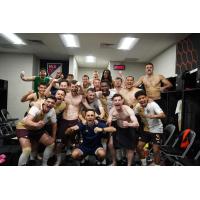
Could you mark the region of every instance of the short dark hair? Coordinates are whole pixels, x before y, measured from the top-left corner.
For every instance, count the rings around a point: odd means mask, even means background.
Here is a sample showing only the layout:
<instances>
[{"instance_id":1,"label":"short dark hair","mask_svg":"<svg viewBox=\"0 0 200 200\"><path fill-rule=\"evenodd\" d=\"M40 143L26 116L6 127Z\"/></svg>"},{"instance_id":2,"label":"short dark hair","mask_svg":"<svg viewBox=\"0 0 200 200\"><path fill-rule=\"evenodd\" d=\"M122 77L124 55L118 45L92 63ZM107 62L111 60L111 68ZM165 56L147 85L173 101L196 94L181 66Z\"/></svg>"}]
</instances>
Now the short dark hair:
<instances>
[{"instance_id":1,"label":"short dark hair","mask_svg":"<svg viewBox=\"0 0 200 200\"><path fill-rule=\"evenodd\" d=\"M47 87L47 84L43 82L39 83L38 88L41 84L42 85Z\"/></svg>"},{"instance_id":2,"label":"short dark hair","mask_svg":"<svg viewBox=\"0 0 200 200\"><path fill-rule=\"evenodd\" d=\"M69 81L68 81L64 79L60 81L59 86L62 82L66 82L67 84L68 85L69 85Z\"/></svg>"},{"instance_id":3,"label":"short dark hair","mask_svg":"<svg viewBox=\"0 0 200 200\"><path fill-rule=\"evenodd\" d=\"M88 87L87 92L92 91L90 92L95 92L95 89L93 88L89 88Z\"/></svg>"},{"instance_id":4,"label":"short dark hair","mask_svg":"<svg viewBox=\"0 0 200 200\"><path fill-rule=\"evenodd\" d=\"M75 85L78 81L77 80L73 80L72 79L71 84Z\"/></svg>"},{"instance_id":5,"label":"short dark hair","mask_svg":"<svg viewBox=\"0 0 200 200\"><path fill-rule=\"evenodd\" d=\"M94 112L95 115L95 110L93 109L87 109L85 113L85 114L90 111Z\"/></svg>"},{"instance_id":6,"label":"short dark hair","mask_svg":"<svg viewBox=\"0 0 200 200\"><path fill-rule=\"evenodd\" d=\"M145 66L150 65L154 66L153 63L150 62L145 65Z\"/></svg>"},{"instance_id":7,"label":"short dark hair","mask_svg":"<svg viewBox=\"0 0 200 200\"><path fill-rule=\"evenodd\" d=\"M126 77L126 79L130 77L134 80L134 77L130 75Z\"/></svg>"},{"instance_id":8,"label":"short dark hair","mask_svg":"<svg viewBox=\"0 0 200 200\"><path fill-rule=\"evenodd\" d=\"M40 71L41 73L41 71L45 71L46 73L46 69L45 68L41 68Z\"/></svg>"},{"instance_id":9,"label":"short dark hair","mask_svg":"<svg viewBox=\"0 0 200 200\"><path fill-rule=\"evenodd\" d=\"M81 77L84 78L82 77L87 77L89 80L89 76L86 74L85 74Z\"/></svg>"},{"instance_id":10,"label":"short dark hair","mask_svg":"<svg viewBox=\"0 0 200 200\"><path fill-rule=\"evenodd\" d=\"M139 97L140 96L145 95L143 96L147 96L145 91L144 90L140 90L135 93L135 98L138 99Z\"/></svg>"},{"instance_id":11,"label":"short dark hair","mask_svg":"<svg viewBox=\"0 0 200 200\"><path fill-rule=\"evenodd\" d=\"M121 77L116 77L115 80L120 80L122 83L123 81Z\"/></svg>"},{"instance_id":12,"label":"short dark hair","mask_svg":"<svg viewBox=\"0 0 200 200\"><path fill-rule=\"evenodd\" d=\"M47 99L51 99L55 101L56 103L57 100L55 96L53 95L51 95L45 98L47 101Z\"/></svg>"},{"instance_id":13,"label":"short dark hair","mask_svg":"<svg viewBox=\"0 0 200 200\"><path fill-rule=\"evenodd\" d=\"M56 92L60 90L61 91L63 91L66 96L66 91L62 89L58 89Z\"/></svg>"},{"instance_id":14,"label":"short dark hair","mask_svg":"<svg viewBox=\"0 0 200 200\"><path fill-rule=\"evenodd\" d=\"M67 78L69 76L75 77L74 76L73 74L67 74Z\"/></svg>"},{"instance_id":15,"label":"short dark hair","mask_svg":"<svg viewBox=\"0 0 200 200\"><path fill-rule=\"evenodd\" d=\"M110 89L111 86L109 81L105 80L101 80L101 84L104 83L106 83L109 87Z\"/></svg>"},{"instance_id":16,"label":"short dark hair","mask_svg":"<svg viewBox=\"0 0 200 200\"><path fill-rule=\"evenodd\" d=\"M115 97L121 97L121 99L124 99L122 95L120 94L114 94L112 98L113 101Z\"/></svg>"}]
</instances>

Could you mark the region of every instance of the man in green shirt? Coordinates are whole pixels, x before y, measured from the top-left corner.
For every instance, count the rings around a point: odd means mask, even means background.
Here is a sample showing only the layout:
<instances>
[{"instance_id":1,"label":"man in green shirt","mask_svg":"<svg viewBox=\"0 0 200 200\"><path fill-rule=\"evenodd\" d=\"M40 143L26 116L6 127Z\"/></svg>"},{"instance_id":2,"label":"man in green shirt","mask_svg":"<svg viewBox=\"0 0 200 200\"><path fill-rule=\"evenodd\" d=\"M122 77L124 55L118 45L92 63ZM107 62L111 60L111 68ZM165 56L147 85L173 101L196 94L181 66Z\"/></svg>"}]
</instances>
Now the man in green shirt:
<instances>
[{"instance_id":1,"label":"man in green shirt","mask_svg":"<svg viewBox=\"0 0 200 200\"><path fill-rule=\"evenodd\" d=\"M25 73L23 70L20 75L20 76L23 81L34 81L34 92L38 92L38 87L40 83L45 83L43 84L48 85L51 79L52 78L48 77L45 69L41 69L39 75L40 76L33 76L27 77L26 78Z\"/></svg>"}]
</instances>

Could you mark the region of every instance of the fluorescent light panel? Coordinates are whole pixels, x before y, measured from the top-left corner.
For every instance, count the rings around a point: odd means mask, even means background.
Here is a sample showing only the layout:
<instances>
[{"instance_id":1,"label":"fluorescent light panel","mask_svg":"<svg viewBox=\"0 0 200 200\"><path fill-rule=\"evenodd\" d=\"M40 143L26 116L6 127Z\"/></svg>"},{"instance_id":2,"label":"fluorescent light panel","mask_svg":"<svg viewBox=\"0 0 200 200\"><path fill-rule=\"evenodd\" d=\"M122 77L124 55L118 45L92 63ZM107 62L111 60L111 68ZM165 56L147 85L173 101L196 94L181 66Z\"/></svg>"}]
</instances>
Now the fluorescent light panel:
<instances>
[{"instance_id":1,"label":"fluorescent light panel","mask_svg":"<svg viewBox=\"0 0 200 200\"><path fill-rule=\"evenodd\" d=\"M1 33L2 36L14 44L19 45L26 45L26 43L19 37L15 34L13 33Z\"/></svg>"},{"instance_id":2,"label":"fluorescent light panel","mask_svg":"<svg viewBox=\"0 0 200 200\"><path fill-rule=\"evenodd\" d=\"M92 56L86 56L86 62L90 63L94 63L96 61L96 57Z\"/></svg>"},{"instance_id":3,"label":"fluorescent light panel","mask_svg":"<svg viewBox=\"0 0 200 200\"><path fill-rule=\"evenodd\" d=\"M122 38L119 43L118 48L118 49L123 50L128 50L132 49L135 44L136 44L139 39L138 38L128 37L124 37L126 38Z\"/></svg>"},{"instance_id":4,"label":"fluorescent light panel","mask_svg":"<svg viewBox=\"0 0 200 200\"><path fill-rule=\"evenodd\" d=\"M72 34L62 34L60 35L62 40L66 47L74 47L75 48L80 47L79 40L77 36Z\"/></svg>"}]
</instances>

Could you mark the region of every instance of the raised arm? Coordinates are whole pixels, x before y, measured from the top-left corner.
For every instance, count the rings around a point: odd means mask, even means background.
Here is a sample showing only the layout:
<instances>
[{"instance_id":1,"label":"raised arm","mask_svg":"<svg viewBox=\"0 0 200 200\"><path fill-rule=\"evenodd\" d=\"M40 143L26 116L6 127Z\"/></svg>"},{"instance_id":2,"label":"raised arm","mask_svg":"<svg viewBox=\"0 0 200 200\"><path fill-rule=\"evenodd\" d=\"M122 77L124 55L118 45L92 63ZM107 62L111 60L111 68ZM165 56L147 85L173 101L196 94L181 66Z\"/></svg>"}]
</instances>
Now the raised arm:
<instances>
[{"instance_id":1,"label":"raised arm","mask_svg":"<svg viewBox=\"0 0 200 200\"><path fill-rule=\"evenodd\" d=\"M142 83L143 85L143 80L144 76L141 76L136 83L135 82L133 86L135 87L139 87Z\"/></svg>"},{"instance_id":2,"label":"raised arm","mask_svg":"<svg viewBox=\"0 0 200 200\"><path fill-rule=\"evenodd\" d=\"M31 77L25 76L25 72L23 70L20 74L20 78L24 81L34 81L36 77L37 76L29 76Z\"/></svg>"},{"instance_id":3,"label":"raised arm","mask_svg":"<svg viewBox=\"0 0 200 200\"><path fill-rule=\"evenodd\" d=\"M34 100L34 95L35 95L33 91L34 90L30 91L21 98L21 102L32 101Z\"/></svg>"},{"instance_id":4,"label":"raised arm","mask_svg":"<svg viewBox=\"0 0 200 200\"><path fill-rule=\"evenodd\" d=\"M52 80L49 85L46 89L44 95L47 97L51 95L51 91L50 93L52 86L53 88L53 85L58 81L56 79L52 79Z\"/></svg>"}]
</instances>

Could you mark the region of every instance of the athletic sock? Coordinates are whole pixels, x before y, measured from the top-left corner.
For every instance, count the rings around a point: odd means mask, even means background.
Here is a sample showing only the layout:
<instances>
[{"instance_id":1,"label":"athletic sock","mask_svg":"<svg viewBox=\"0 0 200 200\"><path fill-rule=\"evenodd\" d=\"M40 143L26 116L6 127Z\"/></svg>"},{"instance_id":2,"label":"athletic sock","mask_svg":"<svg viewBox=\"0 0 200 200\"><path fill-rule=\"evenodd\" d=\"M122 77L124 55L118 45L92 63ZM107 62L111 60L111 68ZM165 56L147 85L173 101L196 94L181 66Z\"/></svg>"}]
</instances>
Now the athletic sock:
<instances>
[{"instance_id":1,"label":"athletic sock","mask_svg":"<svg viewBox=\"0 0 200 200\"><path fill-rule=\"evenodd\" d=\"M143 166L147 166L147 164L146 157L145 159L141 159L142 165Z\"/></svg>"},{"instance_id":2,"label":"athletic sock","mask_svg":"<svg viewBox=\"0 0 200 200\"><path fill-rule=\"evenodd\" d=\"M30 156L30 160L35 160L37 154L36 150L35 152L31 152Z\"/></svg>"},{"instance_id":3,"label":"athletic sock","mask_svg":"<svg viewBox=\"0 0 200 200\"><path fill-rule=\"evenodd\" d=\"M29 157L31 153L31 148L25 148L21 150L23 151L22 152L19 158L18 165L18 166L22 166L27 164Z\"/></svg>"},{"instance_id":4,"label":"athletic sock","mask_svg":"<svg viewBox=\"0 0 200 200\"><path fill-rule=\"evenodd\" d=\"M54 165L55 166L59 166L61 164L62 158L62 154L60 153L59 152L56 156L57 159Z\"/></svg>"},{"instance_id":5,"label":"athletic sock","mask_svg":"<svg viewBox=\"0 0 200 200\"><path fill-rule=\"evenodd\" d=\"M50 157L51 157L54 147L54 142L53 144L46 146L45 150L44 151L43 157L42 166L47 166L47 162Z\"/></svg>"}]
</instances>

